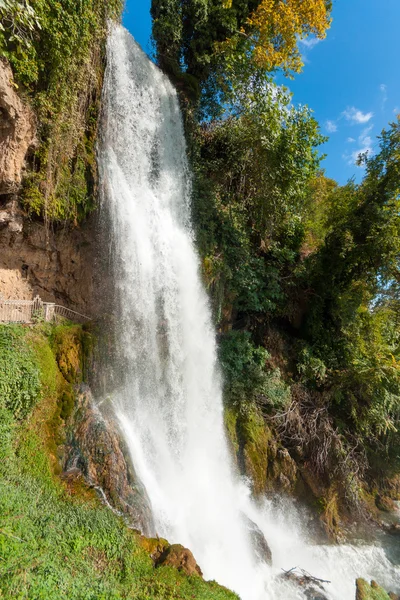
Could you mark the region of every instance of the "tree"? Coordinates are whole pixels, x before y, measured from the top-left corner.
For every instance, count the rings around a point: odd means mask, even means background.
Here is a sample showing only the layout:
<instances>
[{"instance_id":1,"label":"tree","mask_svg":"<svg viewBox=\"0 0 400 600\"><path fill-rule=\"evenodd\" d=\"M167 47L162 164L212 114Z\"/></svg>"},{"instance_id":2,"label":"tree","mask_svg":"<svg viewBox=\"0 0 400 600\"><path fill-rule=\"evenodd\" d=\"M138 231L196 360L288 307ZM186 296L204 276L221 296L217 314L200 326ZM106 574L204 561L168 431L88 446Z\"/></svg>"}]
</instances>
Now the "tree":
<instances>
[{"instance_id":1,"label":"tree","mask_svg":"<svg viewBox=\"0 0 400 600\"><path fill-rule=\"evenodd\" d=\"M318 171L320 159L316 148L323 140L316 122L307 108L294 108L291 104L291 97L286 91L270 82L265 81L261 85L248 88L236 88L236 98L232 98L230 116L223 120L204 124L197 130L200 155L196 159L196 172L202 175L196 177L193 197L195 222L202 244L201 251L207 258L207 272L214 285L222 278L226 292L233 301L235 309L245 314L265 311L274 312L284 297L280 276L287 275L288 266L296 261L304 234L302 218L305 208L307 185ZM209 232L213 242L204 239L204 232Z\"/></svg>"},{"instance_id":2,"label":"tree","mask_svg":"<svg viewBox=\"0 0 400 600\"><path fill-rule=\"evenodd\" d=\"M157 58L160 65L177 82L182 74L195 78L202 92L201 99L207 110L216 113L216 107L226 105L227 101L225 94L237 80L249 81L263 73L282 68L287 72L300 70L302 65L298 44L298 40L312 34L322 39L330 23L329 17L331 5L330 0L193 0L189 2L184 0L152 0L153 36L156 43Z\"/></svg>"},{"instance_id":3,"label":"tree","mask_svg":"<svg viewBox=\"0 0 400 600\"><path fill-rule=\"evenodd\" d=\"M219 45L220 51L227 54L235 62L237 54L245 54L250 65L270 72L280 67L287 73L300 71L303 65L301 54L298 49L298 41L310 35L315 35L318 39L323 39L330 24L330 18L331 2L326 0L262 0L256 10L251 14L238 32L228 40ZM232 0L227 5L232 5Z\"/></svg>"},{"instance_id":4,"label":"tree","mask_svg":"<svg viewBox=\"0 0 400 600\"><path fill-rule=\"evenodd\" d=\"M328 232L321 248L307 259L307 280L310 303L303 332L315 357L325 365L333 402L333 411L337 419L361 435L367 445L385 442L389 447L400 443L396 430L400 422L400 349L398 329L399 324L400 256L400 118L381 133L380 153L370 158L364 157L366 173L362 184L356 185L352 182L332 192Z\"/></svg>"}]
</instances>

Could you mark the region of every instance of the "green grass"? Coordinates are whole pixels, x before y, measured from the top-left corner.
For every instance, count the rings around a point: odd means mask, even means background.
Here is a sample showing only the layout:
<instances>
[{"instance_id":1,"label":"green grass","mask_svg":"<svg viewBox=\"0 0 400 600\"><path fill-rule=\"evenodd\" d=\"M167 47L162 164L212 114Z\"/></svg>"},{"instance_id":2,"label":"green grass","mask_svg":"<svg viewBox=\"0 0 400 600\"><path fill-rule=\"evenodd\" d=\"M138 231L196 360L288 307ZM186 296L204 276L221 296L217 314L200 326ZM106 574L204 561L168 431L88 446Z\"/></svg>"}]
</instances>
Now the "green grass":
<instances>
[{"instance_id":1,"label":"green grass","mask_svg":"<svg viewBox=\"0 0 400 600\"><path fill-rule=\"evenodd\" d=\"M60 397L62 390L71 385L62 376L56 361L54 339L60 340L61 331L70 339L71 332L76 333L76 326L55 330L42 326L31 328L0 326L0 335L12 335L19 341L14 359L19 362L21 353L38 371L41 384L34 406L29 414L14 413L11 404L6 405L0 391L0 598L60 600L113 600L122 599L155 600L165 599L234 600L235 595L214 583L209 583L196 576L189 577L169 567L154 568L151 558L140 545L137 534L127 528L123 521L102 505L89 489L69 489L58 476L57 443L62 425L60 414ZM6 351L8 361L13 351L0 346L0 365Z\"/></svg>"}]
</instances>

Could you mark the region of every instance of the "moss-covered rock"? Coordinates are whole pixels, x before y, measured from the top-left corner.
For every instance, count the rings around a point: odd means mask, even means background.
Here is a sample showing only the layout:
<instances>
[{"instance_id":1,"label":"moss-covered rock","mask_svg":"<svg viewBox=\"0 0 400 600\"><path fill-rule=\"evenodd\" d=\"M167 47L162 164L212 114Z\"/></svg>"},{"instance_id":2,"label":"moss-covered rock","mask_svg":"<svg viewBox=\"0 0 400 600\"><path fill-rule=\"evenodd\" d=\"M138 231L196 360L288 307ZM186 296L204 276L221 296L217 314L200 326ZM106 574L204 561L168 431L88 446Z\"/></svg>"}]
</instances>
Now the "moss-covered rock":
<instances>
[{"instance_id":1,"label":"moss-covered rock","mask_svg":"<svg viewBox=\"0 0 400 600\"><path fill-rule=\"evenodd\" d=\"M67 382L74 384L82 383L86 363L92 347L92 335L86 331L79 325L59 325L53 331L51 337L52 346L55 353L58 366L63 376Z\"/></svg>"},{"instance_id":2,"label":"moss-covered rock","mask_svg":"<svg viewBox=\"0 0 400 600\"><path fill-rule=\"evenodd\" d=\"M267 478L268 454L268 443L271 437L271 432L267 427L260 413L256 410L253 410L239 421L239 438L242 442L241 457L245 472L251 479L253 483L253 490L256 495L262 494L265 491Z\"/></svg>"},{"instance_id":3,"label":"moss-covered rock","mask_svg":"<svg viewBox=\"0 0 400 600\"><path fill-rule=\"evenodd\" d=\"M149 555L155 564L159 560L161 556L170 545L166 539L157 537L155 538L149 538L142 535L139 538L139 542L141 546Z\"/></svg>"},{"instance_id":4,"label":"moss-covered rock","mask_svg":"<svg viewBox=\"0 0 400 600\"><path fill-rule=\"evenodd\" d=\"M175 544L171 545L168 545L156 562L156 567L165 566L172 567L188 575L196 575L202 577L202 572L191 551L179 544Z\"/></svg>"},{"instance_id":5,"label":"moss-covered rock","mask_svg":"<svg viewBox=\"0 0 400 600\"><path fill-rule=\"evenodd\" d=\"M360 578L356 580L356 600L391 600L391 596L373 580L370 585L363 579Z\"/></svg>"},{"instance_id":6,"label":"moss-covered rock","mask_svg":"<svg viewBox=\"0 0 400 600\"><path fill-rule=\"evenodd\" d=\"M147 535L154 535L155 532L147 495L136 474L128 452L126 452L121 439L121 434L112 416L103 415L93 401L90 390L87 385L82 384L77 395L75 406L67 425L67 432L63 464L65 474L78 468L86 479L87 483L97 489L103 500L120 514L126 517L130 525L138 529Z\"/></svg>"},{"instance_id":7,"label":"moss-covered rock","mask_svg":"<svg viewBox=\"0 0 400 600\"><path fill-rule=\"evenodd\" d=\"M241 413L236 407L229 406L225 408L225 424L229 442L238 467L253 482L253 492L257 495L272 491L282 491L289 492L294 490L298 475L297 468L287 449L283 448L257 408L253 407L245 413Z\"/></svg>"}]
</instances>

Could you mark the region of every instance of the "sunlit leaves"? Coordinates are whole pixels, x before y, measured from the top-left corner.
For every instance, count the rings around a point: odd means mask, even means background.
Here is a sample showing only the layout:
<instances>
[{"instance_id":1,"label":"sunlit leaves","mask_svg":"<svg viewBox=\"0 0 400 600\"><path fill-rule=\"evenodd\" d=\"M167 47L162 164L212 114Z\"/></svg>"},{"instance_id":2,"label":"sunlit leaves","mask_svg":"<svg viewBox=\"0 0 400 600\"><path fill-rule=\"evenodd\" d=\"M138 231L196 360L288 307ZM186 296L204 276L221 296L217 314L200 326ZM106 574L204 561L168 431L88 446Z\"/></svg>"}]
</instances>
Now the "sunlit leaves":
<instances>
[{"instance_id":1,"label":"sunlit leaves","mask_svg":"<svg viewBox=\"0 0 400 600\"><path fill-rule=\"evenodd\" d=\"M287 73L300 71L303 65L301 54L298 47L299 41L313 34L318 39L323 39L330 24L330 3L325 0L262 0L256 10L250 14L239 30L226 40L216 44L216 48L221 57L228 65L246 63L249 70L262 69L269 72L281 68Z\"/></svg>"}]
</instances>

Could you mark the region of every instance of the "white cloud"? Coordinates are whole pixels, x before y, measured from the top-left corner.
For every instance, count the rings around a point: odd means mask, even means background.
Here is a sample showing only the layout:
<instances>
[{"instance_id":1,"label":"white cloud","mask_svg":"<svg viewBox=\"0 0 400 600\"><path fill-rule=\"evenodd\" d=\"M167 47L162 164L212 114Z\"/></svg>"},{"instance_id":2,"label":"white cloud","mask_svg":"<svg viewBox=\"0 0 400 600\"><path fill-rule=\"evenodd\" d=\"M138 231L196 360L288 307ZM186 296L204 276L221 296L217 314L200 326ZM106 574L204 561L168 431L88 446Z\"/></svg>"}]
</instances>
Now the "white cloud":
<instances>
[{"instance_id":1,"label":"white cloud","mask_svg":"<svg viewBox=\"0 0 400 600\"><path fill-rule=\"evenodd\" d=\"M328 120L325 122L325 126L326 130L330 133L333 133L337 131L337 126L334 121L330 120Z\"/></svg>"},{"instance_id":2,"label":"white cloud","mask_svg":"<svg viewBox=\"0 0 400 600\"><path fill-rule=\"evenodd\" d=\"M363 124L368 122L373 116L373 112L364 113L360 110L353 107L349 107L342 113L344 117L348 120L358 124Z\"/></svg>"},{"instance_id":3,"label":"white cloud","mask_svg":"<svg viewBox=\"0 0 400 600\"><path fill-rule=\"evenodd\" d=\"M320 39L315 37L308 37L310 38L303 39L299 39L299 43L306 47L306 48L311 50L312 49L323 40Z\"/></svg>"},{"instance_id":4,"label":"white cloud","mask_svg":"<svg viewBox=\"0 0 400 600\"><path fill-rule=\"evenodd\" d=\"M395 107L393 110L393 112L395 115L400 114L400 109L399 107Z\"/></svg>"},{"instance_id":5,"label":"white cloud","mask_svg":"<svg viewBox=\"0 0 400 600\"><path fill-rule=\"evenodd\" d=\"M348 143L354 143L356 140L354 138L350 137L348 137L347 140Z\"/></svg>"},{"instance_id":6,"label":"white cloud","mask_svg":"<svg viewBox=\"0 0 400 600\"><path fill-rule=\"evenodd\" d=\"M370 135L369 135L373 128L373 124L362 131L358 138L358 148L350 154L342 155L347 160L348 164L352 165L356 163L358 158L360 154L366 154L370 156L374 153L372 145L373 141ZM353 138L348 138L348 141L356 142Z\"/></svg>"},{"instance_id":7,"label":"white cloud","mask_svg":"<svg viewBox=\"0 0 400 600\"><path fill-rule=\"evenodd\" d=\"M384 111L386 102L387 102L388 97L387 94L387 85L385 84L380 84L379 88L381 92L382 96L381 103L381 107L382 111Z\"/></svg>"}]
</instances>

